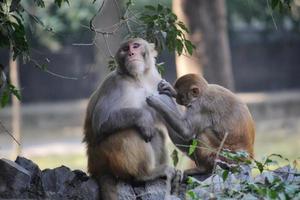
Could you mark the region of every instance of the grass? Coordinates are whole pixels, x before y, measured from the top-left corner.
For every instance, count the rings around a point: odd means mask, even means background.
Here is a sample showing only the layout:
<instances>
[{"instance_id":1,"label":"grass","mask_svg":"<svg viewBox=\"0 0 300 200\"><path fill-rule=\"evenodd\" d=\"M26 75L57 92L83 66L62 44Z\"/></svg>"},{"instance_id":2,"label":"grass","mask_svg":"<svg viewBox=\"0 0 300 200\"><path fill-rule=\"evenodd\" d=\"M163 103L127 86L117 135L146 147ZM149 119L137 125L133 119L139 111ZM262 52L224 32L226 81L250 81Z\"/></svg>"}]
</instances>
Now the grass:
<instances>
[{"instance_id":1,"label":"grass","mask_svg":"<svg viewBox=\"0 0 300 200\"><path fill-rule=\"evenodd\" d=\"M278 133L273 135L269 134L261 134L257 135L255 145L255 158L260 161L265 157L269 155L274 153L279 154L286 158L290 160L290 162L300 158L300 134L286 134ZM62 154L58 155L54 154L50 155L30 157L33 161L39 165L41 169L58 167L64 165L72 169L80 169L86 172L86 164L87 162L85 152L75 154ZM182 155L179 155L179 160L178 169L185 169L190 167L191 163L188 158ZM285 165L289 162L279 159L279 165ZM170 158L170 165L172 165L172 162ZM173 147L170 147L171 150Z\"/></svg>"},{"instance_id":2,"label":"grass","mask_svg":"<svg viewBox=\"0 0 300 200\"><path fill-rule=\"evenodd\" d=\"M79 169L85 171L86 171L86 166L87 160L85 154L86 153L80 153L78 154L65 154L59 155L55 154L44 156L40 156L30 157L31 160L39 165L40 169L53 168L59 167L59 166L63 165L68 167L72 170Z\"/></svg>"}]
</instances>

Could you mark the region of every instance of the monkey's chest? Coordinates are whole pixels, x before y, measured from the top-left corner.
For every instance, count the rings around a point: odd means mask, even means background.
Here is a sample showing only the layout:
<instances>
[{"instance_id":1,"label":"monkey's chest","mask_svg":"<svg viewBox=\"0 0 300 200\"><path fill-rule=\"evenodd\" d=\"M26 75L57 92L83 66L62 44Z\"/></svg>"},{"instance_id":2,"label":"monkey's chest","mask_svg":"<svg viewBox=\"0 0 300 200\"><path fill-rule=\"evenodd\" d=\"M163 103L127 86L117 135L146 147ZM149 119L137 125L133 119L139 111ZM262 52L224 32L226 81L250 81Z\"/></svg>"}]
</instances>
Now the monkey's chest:
<instances>
[{"instance_id":1,"label":"monkey's chest","mask_svg":"<svg viewBox=\"0 0 300 200\"><path fill-rule=\"evenodd\" d=\"M153 94L157 93L156 89L152 88L142 87L135 87L131 88L127 88L125 92L124 90L123 101L125 105L130 105L131 107L135 107L139 108L144 107L149 107L146 102L146 97L147 97Z\"/></svg>"}]
</instances>

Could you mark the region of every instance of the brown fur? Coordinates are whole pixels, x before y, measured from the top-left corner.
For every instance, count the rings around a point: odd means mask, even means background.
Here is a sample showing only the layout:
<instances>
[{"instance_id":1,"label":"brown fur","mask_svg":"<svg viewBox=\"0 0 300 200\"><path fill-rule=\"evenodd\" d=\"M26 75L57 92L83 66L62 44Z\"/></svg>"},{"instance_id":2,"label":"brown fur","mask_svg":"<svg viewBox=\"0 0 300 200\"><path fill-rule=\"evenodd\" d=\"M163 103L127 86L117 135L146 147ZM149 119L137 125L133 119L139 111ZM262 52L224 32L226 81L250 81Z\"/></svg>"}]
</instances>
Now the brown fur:
<instances>
[{"instance_id":1,"label":"brown fur","mask_svg":"<svg viewBox=\"0 0 300 200\"><path fill-rule=\"evenodd\" d=\"M101 199L108 200L117 199L117 191L116 187L118 178L127 181L139 181L150 180L165 175L167 163L164 134L160 128L162 122L146 104L145 99L147 94L156 92L156 86L161 78L155 66L155 59L156 53L153 45L141 39L131 39L123 44L122 44L116 56L119 63L118 69L108 75L102 84L92 96L89 102L84 125L84 140L87 145L88 167L88 172L99 182L102 197ZM132 126L126 128L122 127L111 132L105 137L101 138L103 132L99 131L104 121L110 118L113 111L119 111L124 108L137 108L149 115L149 120L145 120L146 129L150 126L154 129L152 140L147 143L141 136L140 132ZM127 118L118 118L118 121L114 122L119 125L126 122ZM145 59L141 62L131 61L132 58ZM142 45L137 48L133 48L132 45L138 43ZM124 47L131 45L130 50L124 50ZM129 121L135 125L135 120ZM113 121L112 126L115 126Z\"/></svg>"},{"instance_id":2,"label":"brown fur","mask_svg":"<svg viewBox=\"0 0 300 200\"><path fill-rule=\"evenodd\" d=\"M228 133L227 139L225 141L223 148L235 151L243 150L249 153L250 156L253 157L253 148L255 136L255 131L254 122L250 113L246 105L242 102L230 91L220 86L206 83L206 80L199 76L194 74L188 74L178 79L174 85L178 95L188 92L191 88L196 86L199 90L199 96L192 100L193 109L192 114L186 117L192 122L192 126L199 126L201 129L194 129L202 132L196 133L196 137L199 141L198 143L199 147L191 158L195 161L197 166L204 169L204 171L210 171L214 163L216 157L216 153L219 148L224 136L227 131ZM207 123L212 125L207 129L201 130ZM202 121L195 122L196 117ZM206 123L205 120L209 120Z\"/></svg>"}]
</instances>

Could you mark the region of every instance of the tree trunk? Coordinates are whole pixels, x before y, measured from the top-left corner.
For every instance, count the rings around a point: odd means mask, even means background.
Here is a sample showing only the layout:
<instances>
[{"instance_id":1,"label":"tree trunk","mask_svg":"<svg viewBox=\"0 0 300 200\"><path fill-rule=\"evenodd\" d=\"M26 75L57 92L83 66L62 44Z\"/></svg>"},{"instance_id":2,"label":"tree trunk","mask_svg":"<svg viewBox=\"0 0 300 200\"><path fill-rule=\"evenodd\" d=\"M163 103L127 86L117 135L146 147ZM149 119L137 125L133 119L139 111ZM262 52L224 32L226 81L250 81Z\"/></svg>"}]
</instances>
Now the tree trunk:
<instances>
[{"instance_id":1,"label":"tree trunk","mask_svg":"<svg viewBox=\"0 0 300 200\"><path fill-rule=\"evenodd\" d=\"M21 111L20 113L21 106L20 102L13 94L12 96L12 134L15 139L19 142L20 142L21 138L21 131L20 133L21 125ZM13 60L12 51L10 53L9 67L10 71L10 78L11 84L15 86L16 88L20 88L19 79L18 67L18 63L17 60ZM17 142L13 140L12 158L14 159L19 155L21 154L21 147Z\"/></svg>"},{"instance_id":2,"label":"tree trunk","mask_svg":"<svg viewBox=\"0 0 300 200\"><path fill-rule=\"evenodd\" d=\"M225 1L223 0L173 0L173 9L178 18L188 26L190 33L187 37L191 40L196 47L196 49L192 57L181 56L176 58L177 71L177 75L181 76L187 73L191 73L204 74L205 78L211 83L219 84L229 89L234 90L234 83L232 71L230 51L227 30L227 23Z\"/></svg>"}]
</instances>

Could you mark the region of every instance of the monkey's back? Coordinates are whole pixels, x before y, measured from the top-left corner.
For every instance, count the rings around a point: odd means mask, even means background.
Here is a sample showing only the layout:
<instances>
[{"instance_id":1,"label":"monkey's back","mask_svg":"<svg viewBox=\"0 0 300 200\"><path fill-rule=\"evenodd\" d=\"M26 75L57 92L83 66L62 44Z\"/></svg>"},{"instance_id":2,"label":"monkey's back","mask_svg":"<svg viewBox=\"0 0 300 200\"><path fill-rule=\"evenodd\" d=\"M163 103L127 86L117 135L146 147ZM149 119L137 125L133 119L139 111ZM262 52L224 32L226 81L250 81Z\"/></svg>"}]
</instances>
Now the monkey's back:
<instances>
[{"instance_id":1,"label":"monkey's back","mask_svg":"<svg viewBox=\"0 0 300 200\"><path fill-rule=\"evenodd\" d=\"M207 91L207 95L210 99L209 106L213 107L213 112L218 114L218 118L216 118L214 123L218 130L223 133L228 132L228 136L225 142L224 147L235 151L240 150L244 150L248 152L253 157L253 150L255 135L255 126L254 121L248 108L246 104L240 100L237 96L229 90L223 87L217 85L209 84L209 90Z\"/></svg>"}]
</instances>

